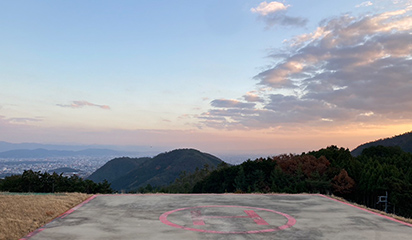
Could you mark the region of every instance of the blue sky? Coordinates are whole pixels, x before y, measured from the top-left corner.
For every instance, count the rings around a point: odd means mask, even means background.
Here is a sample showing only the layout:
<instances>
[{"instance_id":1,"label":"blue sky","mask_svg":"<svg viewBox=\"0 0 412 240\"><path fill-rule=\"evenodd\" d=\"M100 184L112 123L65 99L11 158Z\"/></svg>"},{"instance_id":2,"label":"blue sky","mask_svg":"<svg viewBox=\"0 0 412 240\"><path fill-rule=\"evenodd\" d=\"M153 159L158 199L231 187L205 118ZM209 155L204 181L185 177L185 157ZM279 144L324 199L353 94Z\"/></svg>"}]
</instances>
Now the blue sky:
<instances>
[{"instance_id":1,"label":"blue sky","mask_svg":"<svg viewBox=\"0 0 412 240\"><path fill-rule=\"evenodd\" d=\"M412 114L411 79L411 1L266 1L219 1L0 1L0 85L0 141L16 142L66 143L162 146L167 148L192 147L214 152L261 152L265 154L307 151L333 144L352 148L366 141L410 131Z\"/></svg>"}]
</instances>

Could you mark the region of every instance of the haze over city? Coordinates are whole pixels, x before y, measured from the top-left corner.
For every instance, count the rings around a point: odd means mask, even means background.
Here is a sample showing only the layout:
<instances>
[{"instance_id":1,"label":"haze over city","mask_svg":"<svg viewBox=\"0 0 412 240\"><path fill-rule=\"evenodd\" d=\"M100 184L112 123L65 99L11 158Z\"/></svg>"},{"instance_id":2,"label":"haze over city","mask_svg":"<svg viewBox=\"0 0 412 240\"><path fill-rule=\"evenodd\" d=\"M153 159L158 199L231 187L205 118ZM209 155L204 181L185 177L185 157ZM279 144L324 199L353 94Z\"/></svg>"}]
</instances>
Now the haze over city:
<instances>
[{"instance_id":1,"label":"haze over city","mask_svg":"<svg viewBox=\"0 0 412 240\"><path fill-rule=\"evenodd\" d=\"M216 1L26 1L0 1L0 29L3 33L0 39L0 140L14 143L31 142L50 144L89 144L142 146L160 148L195 148L214 153L247 153L274 154L314 150L331 145L353 149L362 143L411 131L412 127L412 0L360 1L271 1L234 0Z\"/></svg>"}]
</instances>

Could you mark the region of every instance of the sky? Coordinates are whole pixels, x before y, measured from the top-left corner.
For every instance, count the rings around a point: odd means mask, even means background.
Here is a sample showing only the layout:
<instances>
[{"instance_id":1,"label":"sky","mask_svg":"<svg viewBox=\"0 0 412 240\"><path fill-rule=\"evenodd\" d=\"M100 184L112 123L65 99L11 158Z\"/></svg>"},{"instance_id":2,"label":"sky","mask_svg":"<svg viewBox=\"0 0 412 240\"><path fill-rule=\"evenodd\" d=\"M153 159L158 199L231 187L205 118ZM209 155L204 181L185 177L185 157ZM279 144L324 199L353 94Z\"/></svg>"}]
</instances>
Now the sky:
<instances>
[{"instance_id":1,"label":"sky","mask_svg":"<svg viewBox=\"0 0 412 240\"><path fill-rule=\"evenodd\" d=\"M352 149L363 143L412 131L412 0L340 1L309 1L287 0L283 1L221 0L193 1L189 0L95 1L39 1L17 0L0 2L0 140L15 143L30 142L54 144L89 144L122 145L164 149L193 148L212 153L246 153L265 154L298 153L319 149L332 145Z\"/></svg>"}]
</instances>

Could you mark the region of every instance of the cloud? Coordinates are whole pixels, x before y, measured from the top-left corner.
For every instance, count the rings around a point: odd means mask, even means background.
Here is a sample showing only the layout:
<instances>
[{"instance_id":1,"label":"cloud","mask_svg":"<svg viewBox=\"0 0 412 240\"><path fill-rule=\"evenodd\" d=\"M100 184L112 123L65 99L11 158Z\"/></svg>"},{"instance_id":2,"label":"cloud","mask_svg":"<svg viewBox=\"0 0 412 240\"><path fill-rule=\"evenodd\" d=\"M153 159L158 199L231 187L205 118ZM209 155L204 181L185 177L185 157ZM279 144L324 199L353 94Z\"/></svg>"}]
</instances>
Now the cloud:
<instances>
[{"instance_id":1,"label":"cloud","mask_svg":"<svg viewBox=\"0 0 412 240\"><path fill-rule=\"evenodd\" d=\"M28 124L34 122L40 122L44 120L40 117L31 118L27 117L25 118L21 117L13 118L7 118L4 116L0 115L0 124L7 125L14 124L23 125Z\"/></svg>"},{"instance_id":2,"label":"cloud","mask_svg":"<svg viewBox=\"0 0 412 240\"><path fill-rule=\"evenodd\" d=\"M249 91L251 92L248 92L242 97L246 100L244 101L251 102L263 102L264 100L254 91Z\"/></svg>"},{"instance_id":3,"label":"cloud","mask_svg":"<svg viewBox=\"0 0 412 240\"><path fill-rule=\"evenodd\" d=\"M258 7L254 8L251 8L251 12L260 14L262 16L266 16L270 14L273 14L277 12L286 10L291 5L284 5L283 3L277 2L276 1L268 3L266 1L261 3L260 3Z\"/></svg>"},{"instance_id":4,"label":"cloud","mask_svg":"<svg viewBox=\"0 0 412 240\"><path fill-rule=\"evenodd\" d=\"M68 105L58 104L56 105L61 107L76 108L81 108L85 106L97 107L103 109L108 110L112 109L107 105L101 105L95 104L85 101L73 101L72 103Z\"/></svg>"},{"instance_id":5,"label":"cloud","mask_svg":"<svg viewBox=\"0 0 412 240\"><path fill-rule=\"evenodd\" d=\"M235 100L218 99L212 101L211 104L213 107L222 108L236 108L245 109L252 108L256 105L254 103L242 102Z\"/></svg>"},{"instance_id":6,"label":"cloud","mask_svg":"<svg viewBox=\"0 0 412 240\"><path fill-rule=\"evenodd\" d=\"M268 29L276 25L287 26L298 26L300 27L305 26L308 20L303 18L297 17L292 17L285 14L286 10L291 6L282 4L284 3L274 1L269 3L265 1L261 3L256 7L250 9L251 12L259 15L259 18L265 22Z\"/></svg>"},{"instance_id":7,"label":"cloud","mask_svg":"<svg viewBox=\"0 0 412 240\"><path fill-rule=\"evenodd\" d=\"M275 60L275 64L254 76L258 87L265 91L251 91L243 96L244 102L221 99L212 101L211 109L201 117L202 123L210 127L238 128L266 128L300 124L316 126L338 126L350 124L378 124L410 122L412 118L412 66L412 8L404 8L398 10L357 17L345 15L323 21L315 31L297 36L287 42L286 50L270 53L270 57Z\"/></svg>"},{"instance_id":8,"label":"cloud","mask_svg":"<svg viewBox=\"0 0 412 240\"><path fill-rule=\"evenodd\" d=\"M34 118L8 118L7 120L11 123L23 124L31 122L37 122L42 121L42 119Z\"/></svg>"},{"instance_id":9,"label":"cloud","mask_svg":"<svg viewBox=\"0 0 412 240\"><path fill-rule=\"evenodd\" d=\"M364 2L363 2L355 6L356 8L363 7L368 7L373 5L374 4L370 1L366 1Z\"/></svg>"}]
</instances>

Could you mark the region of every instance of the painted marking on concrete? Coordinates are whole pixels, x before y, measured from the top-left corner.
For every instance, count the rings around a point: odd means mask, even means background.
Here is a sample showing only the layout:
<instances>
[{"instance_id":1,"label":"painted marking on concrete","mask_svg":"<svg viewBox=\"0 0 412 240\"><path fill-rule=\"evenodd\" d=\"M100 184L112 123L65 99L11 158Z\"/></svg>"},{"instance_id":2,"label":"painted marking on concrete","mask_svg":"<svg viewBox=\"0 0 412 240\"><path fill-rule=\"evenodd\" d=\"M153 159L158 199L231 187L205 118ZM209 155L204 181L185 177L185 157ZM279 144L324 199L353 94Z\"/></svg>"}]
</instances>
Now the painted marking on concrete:
<instances>
[{"instance_id":1,"label":"painted marking on concrete","mask_svg":"<svg viewBox=\"0 0 412 240\"><path fill-rule=\"evenodd\" d=\"M195 211L191 211L191 214L193 225L205 225L205 223L201 215L201 211L199 210L193 210Z\"/></svg>"},{"instance_id":2,"label":"painted marking on concrete","mask_svg":"<svg viewBox=\"0 0 412 240\"><path fill-rule=\"evenodd\" d=\"M204 219L209 219L228 218L251 218L256 224L261 225L269 225L268 223L253 210L244 210L244 212L248 215L246 216L202 216L201 211L199 210L193 210L195 211L191 211L191 215L193 223L193 225L205 225Z\"/></svg>"},{"instance_id":3,"label":"painted marking on concrete","mask_svg":"<svg viewBox=\"0 0 412 240\"><path fill-rule=\"evenodd\" d=\"M255 211L251 210L244 210L244 211L248 216L254 220L256 224L261 225L269 225L263 218L258 215Z\"/></svg>"},{"instance_id":4,"label":"painted marking on concrete","mask_svg":"<svg viewBox=\"0 0 412 240\"><path fill-rule=\"evenodd\" d=\"M81 207L85 204L89 202L95 198L96 198L96 195L93 195L93 196L87 199L83 202L69 210L64 213L58 217L56 218L60 218L62 219L64 218L75 211Z\"/></svg>"},{"instance_id":5,"label":"painted marking on concrete","mask_svg":"<svg viewBox=\"0 0 412 240\"><path fill-rule=\"evenodd\" d=\"M68 215L72 213L76 210L83 206L85 204L96 198L96 195L93 195L81 203L71 209L60 215L43 226L30 233L26 236L18 240L27 240L36 235L44 230L45 230L45 226L58 219L62 219L66 217Z\"/></svg>"},{"instance_id":6,"label":"painted marking on concrete","mask_svg":"<svg viewBox=\"0 0 412 240\"><path fill-rule=\"evenodd\" d=\"M283 230L291 227L296 224L296 219L287 214L269 209L260 208L254 207L240 206L222 205L212 205L210 206L200 206L184 208L176 209L162 214L159 218L161 222L169 226L177 228L186 230L206 233L229 234L249 234L260 233L273 232ZM194 226L202 226L206 225L205 220L208 219L226 219L247 218L251 219L258 225L264 225L269 226L269 224L259 215L254 211L261 211L268 212L280 215L286 218L287 223L281 226L277 227L273 227L265 229L254 230L238 231L221 231L202 229L183 226L172 222L167 219L169 215L182 211L190 211L191 217L192 222ZM240 208L245 209L246 216L243 215L239 216L212 216L202 215L201 210L207 208Z\"/></svg>"}]
</instances>

